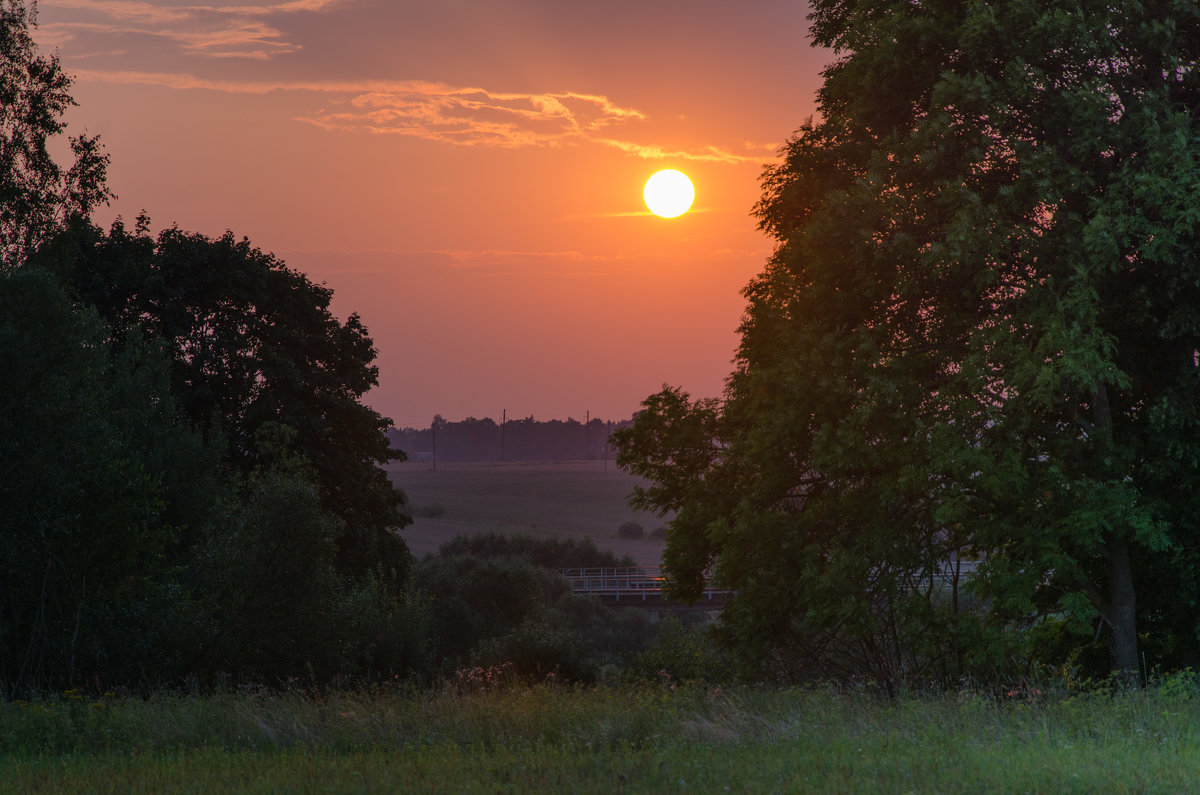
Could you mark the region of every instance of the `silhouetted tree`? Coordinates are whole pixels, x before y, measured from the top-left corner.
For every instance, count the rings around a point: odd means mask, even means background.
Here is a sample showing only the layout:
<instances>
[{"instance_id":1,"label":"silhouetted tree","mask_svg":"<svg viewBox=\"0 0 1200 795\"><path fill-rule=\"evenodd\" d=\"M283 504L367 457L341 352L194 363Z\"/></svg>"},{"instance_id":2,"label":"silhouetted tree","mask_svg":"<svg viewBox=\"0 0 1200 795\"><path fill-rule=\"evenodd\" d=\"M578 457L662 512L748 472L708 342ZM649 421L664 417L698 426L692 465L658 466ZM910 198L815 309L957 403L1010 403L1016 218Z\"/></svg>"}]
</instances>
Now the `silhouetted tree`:
<instances>
[{"instance_id":1,"label":"silhouetted tree","mask_svg":"<svg viewBox=\"0 0 1200 795\"><path fill-rule=\"evenodd\" d=\"M820 671L834 650L888 679L929 672L953 673L986 653L978 634L985 627L1034 628L1064 655L1106 636L1111 667L1131 680L1139 668L1138 631L1153 626L1150 663L1197 664L1197 535L1192 495L1200 486L1200 39L1200 8L1193 3L816 1L812 37L837 53L819 93L819 119L805 123L764 176L760 226L779 240L775 255L744 291L749 301L736 366L722 402L697 402L670 388L648 400L632 431L619 434L620 461L655 482L638 497L644 505L679 512L668 538L667 564L680 592L695 594L707 570L739 592L722 618L727 638L760 662L791 656L791 670ZM966 613L955 581L943 586L942 575L964 556L982 560L969 589L989 601L987 611Z\"/></svg>"},{"instance_id":2,"label":"silhouetted tree","mask_svg":"<svg viewBox=\"0 0 1200 795\"><path fill-rule=\"evenodd\" d=\"M74 162L64 171L49 154L48 142L65 130L64 112L75 103L69 93L71 79L64 73L57 58L40 56L29 32L35 23L35 10L22 0L4 0L0 7L0 272L21 265L29 253L60 229L70 217L87 214L110 197L105 181L108 159L99 146L98 138L82 135L69 139Z\"/></svg>"},{"instance_id":3,"label":"silhouetted tree","mask_svg":"<svg viewBox=\"0 0 1200 795\"><path fill-rule=\"evenodd\" d=\"M132 233L118 221L107 234L82 222L44 248L38 260L63 276L83 302L96 308L119 337L132 328L163 342L173 362L172 383L177 402L197 429L225 440L227 464L246 474L262 463L254 442L257 432L269 422L293 429L291 449L311 464L322 507L342 523L336 544L338 569L360 576L379 571L389 583L401 581L411 559L398 531L411 521L401 510L404 495L392 485L381 466L403 455L390 449L385 432L392 423L361 402L362 395L378 381L374 345L357 314L340 323L329 310L332 292L229 232L216 240L172 228L150 237L147 219L141 218Z\"/></svg>"},{"instance_id":4,"label":"silhouetted tree","mask_svg":"<svg viewBox=\"0 0 1200 795\"><path fill-rule=\"evenodd\" d=\"M25 690L101 676L105 682L135 680L158 675L171 666L190 615L181 550L221 518L222 484L216 473L219 453L205 446L176 414L169 379L169 361L154 346L132 336L118 350L95 310L74 305L70 294L46 272L28 266L0 277L0 550L0 691Z\"/></svg>"}]
</instances>

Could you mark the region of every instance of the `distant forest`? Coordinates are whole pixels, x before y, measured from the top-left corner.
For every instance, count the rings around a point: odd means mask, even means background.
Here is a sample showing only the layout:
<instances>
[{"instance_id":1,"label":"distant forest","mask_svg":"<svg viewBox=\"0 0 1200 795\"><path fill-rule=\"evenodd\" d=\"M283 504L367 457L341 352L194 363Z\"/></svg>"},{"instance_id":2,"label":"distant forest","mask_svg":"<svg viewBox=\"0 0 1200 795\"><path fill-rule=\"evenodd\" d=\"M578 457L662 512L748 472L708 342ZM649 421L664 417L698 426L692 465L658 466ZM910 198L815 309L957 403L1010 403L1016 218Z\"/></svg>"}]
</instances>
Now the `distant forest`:
<instances>
[{"instance_id":1,"label":"distant forest","mask_svg":"<svg viewBox=\"0 0 1200 795\"><path fill-rule=\"evenodd\" d=\"M606 460L611 454L608 436L618 429L630 425L632 420L617 422L592 419L585 423L569 418L565 420L536 421L531 417L498 423L491 418L477 419L472 417L456 422L445 421L438 415L427 429L406 428L388 430L388 436L392 447L405 453L409 461L478 462L556 460Z\"/></svg>"}]
</instances>

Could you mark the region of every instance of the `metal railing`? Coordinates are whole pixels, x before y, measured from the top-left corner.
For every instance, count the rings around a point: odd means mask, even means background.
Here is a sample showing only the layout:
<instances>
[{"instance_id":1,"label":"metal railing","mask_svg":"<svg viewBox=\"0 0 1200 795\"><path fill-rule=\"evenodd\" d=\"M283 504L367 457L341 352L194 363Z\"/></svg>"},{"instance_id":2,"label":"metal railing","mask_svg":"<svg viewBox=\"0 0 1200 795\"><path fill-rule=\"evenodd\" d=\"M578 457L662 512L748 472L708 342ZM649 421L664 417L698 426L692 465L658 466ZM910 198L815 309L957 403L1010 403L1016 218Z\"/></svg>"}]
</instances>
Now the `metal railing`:
<instances>
[{"instance_id":1,"label":"metal railing","mask_svg":"<svg viewBox=\"0 0 1200 795\"><path fill-rule=\"evenodd\" d=\"M575 595L609 597L619 600L623 598L663 598L667 578L663 575L660 567L620 567L616 568L582 568L560 569L560 573L572 588ZM715 596L728 594L730 591L709 587L707 582L703 597L710 600Z\"/></svg>"}]
</instances>

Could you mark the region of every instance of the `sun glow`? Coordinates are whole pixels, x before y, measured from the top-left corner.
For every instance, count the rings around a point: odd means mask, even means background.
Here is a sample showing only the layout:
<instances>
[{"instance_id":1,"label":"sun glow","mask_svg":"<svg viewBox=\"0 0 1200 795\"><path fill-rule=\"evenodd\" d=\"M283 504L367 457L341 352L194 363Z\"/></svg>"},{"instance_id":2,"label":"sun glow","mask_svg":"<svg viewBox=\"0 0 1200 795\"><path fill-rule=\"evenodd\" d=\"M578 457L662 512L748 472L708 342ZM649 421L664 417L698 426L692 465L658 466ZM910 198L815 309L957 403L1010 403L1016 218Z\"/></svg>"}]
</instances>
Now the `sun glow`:
<instances>
[{"instance_id":1,"label":"sun glow","mask_svg":"<svg viewBox=\"0 0 1200 795\"><path fill-rule=\"evenodd\" d=\"M695 192L693 185L689 178L679 170L667 169L656 172L646 182L643 194L646 205L652 213L664 218L678 217L689 210L694 202Z\"/></svg>"}]
</instances>

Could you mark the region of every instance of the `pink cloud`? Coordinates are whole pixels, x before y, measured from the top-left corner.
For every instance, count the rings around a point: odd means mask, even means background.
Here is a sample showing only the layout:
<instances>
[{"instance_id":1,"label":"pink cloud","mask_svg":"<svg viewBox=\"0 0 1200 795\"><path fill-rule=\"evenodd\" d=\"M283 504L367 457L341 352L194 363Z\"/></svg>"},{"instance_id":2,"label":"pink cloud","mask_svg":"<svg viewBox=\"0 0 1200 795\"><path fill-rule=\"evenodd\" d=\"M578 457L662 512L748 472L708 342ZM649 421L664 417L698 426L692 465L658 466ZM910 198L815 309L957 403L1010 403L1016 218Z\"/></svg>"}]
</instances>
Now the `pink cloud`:
<instances>
[{"instance_id":1,"label":"pink cloud","mask_svg":"<svg viewBox=\"0 0 1200 795\"><path fill-rule=\"evenodd\" d=\"M239 6L195 5L168 7L132 0L44 0L43 9L69 11L81 18L69 21L53 21L41 27L42 37L47 43L60 46L74 40L81 34L96 36L149 36L173 43L184 53L217 58L243 58L261 60L298 50L300 45L286 40L280 30L264 22L262 18L304 11L321 12L346 4L346 0L295 0L279 3L262 3Z\"/></svg>"},{"instance_id":2,"label":"pink cloud","mask_svg":"<svg viewBox=\"0 0 1200 795\"><path fill-rule=\"evenodd\" d=\"M499 93L481 89L414 84L390 90L373 90L354 95L332 110L321 110L298 118L303 121L328 130L409 136L466 146L484 145L504 148L573 145L591 140L595 131L620 123L645 119L645 114L635 109L621 106L602 96L569 92L547 93Z\"/></svg>"},{"instance_id":3,"label":"pink cloud","mask_svg":"<svg viewBox=\"0 0 1200 795\"><path fill-rule=\"evenodd\" d=\"M278 91L309 92L331 96L329 106L296 116L296 120L330 131L414 137L457 146L486 146L504 148L598 145L615 149L643 159L670 159L732 164L761 163L762 154L739 154L712 145L696 150L675 149L610 137L606 131L618 126L648 121L646 112L619 104L602 95L572 91L533 93L496 92L477 87L461 87L426 81L240 81L203 78L183 73L95 70L78 70L75 77L80 80L118 84L154 85L175 89L196 89L238 94L265 94Z\"/></svg>"}]
</instances>

